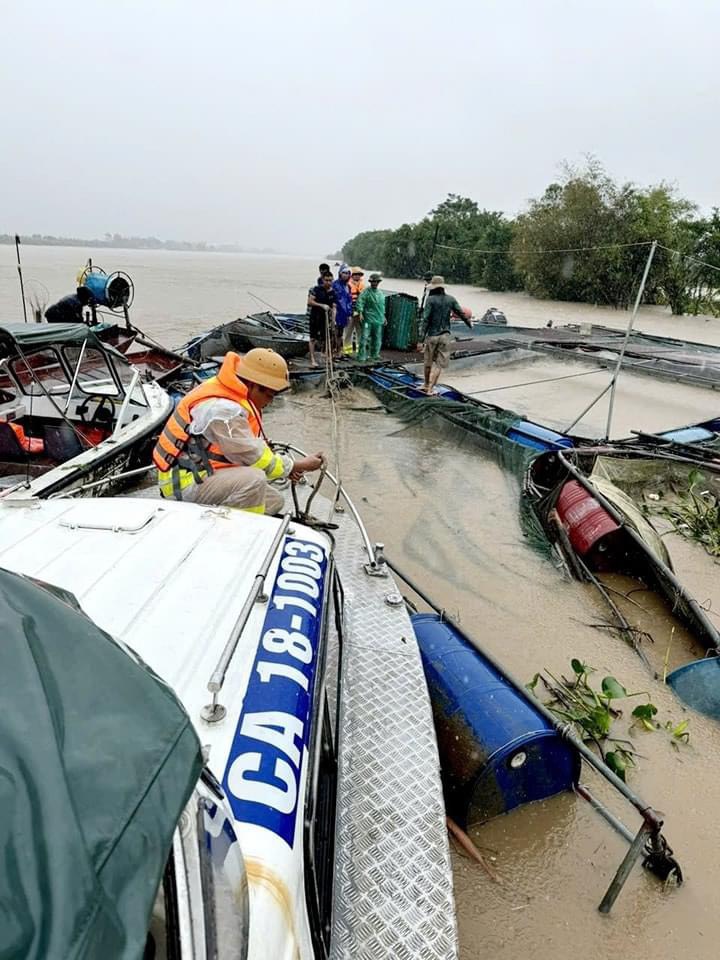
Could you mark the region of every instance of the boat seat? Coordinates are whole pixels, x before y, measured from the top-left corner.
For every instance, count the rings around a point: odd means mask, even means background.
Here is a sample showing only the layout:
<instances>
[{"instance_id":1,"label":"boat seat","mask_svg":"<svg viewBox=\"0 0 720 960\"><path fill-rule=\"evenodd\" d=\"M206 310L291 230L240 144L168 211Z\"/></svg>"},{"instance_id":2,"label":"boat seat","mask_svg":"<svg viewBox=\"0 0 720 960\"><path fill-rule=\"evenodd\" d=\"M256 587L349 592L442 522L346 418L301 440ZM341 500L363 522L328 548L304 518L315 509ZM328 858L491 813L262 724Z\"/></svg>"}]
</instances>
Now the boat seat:
<instances>
[{"instance_id":1,"label":"boat seat","mask_svg":"<svg viewBox=\"0 0 720 960\"><path fill-rule=\"evenodd\" d=\"M83 452L84 448L77 436L68 423L63 422L59 424L44 424L43 429L43 435L45 443L45 451L47 456L57 463L63 463Z\"/></svg>"},{"instance_id":2,"label":"boat seat","mask_svg":"<svg viewBox=\"0 0 720 960\"><path fill-rule=\"evenodd\" d=\"M28 457L28 453L24 451L13 430L7 422L2 421L0 424L0 461L23 462L27 461Z\"/></svg>"}]
</instances>

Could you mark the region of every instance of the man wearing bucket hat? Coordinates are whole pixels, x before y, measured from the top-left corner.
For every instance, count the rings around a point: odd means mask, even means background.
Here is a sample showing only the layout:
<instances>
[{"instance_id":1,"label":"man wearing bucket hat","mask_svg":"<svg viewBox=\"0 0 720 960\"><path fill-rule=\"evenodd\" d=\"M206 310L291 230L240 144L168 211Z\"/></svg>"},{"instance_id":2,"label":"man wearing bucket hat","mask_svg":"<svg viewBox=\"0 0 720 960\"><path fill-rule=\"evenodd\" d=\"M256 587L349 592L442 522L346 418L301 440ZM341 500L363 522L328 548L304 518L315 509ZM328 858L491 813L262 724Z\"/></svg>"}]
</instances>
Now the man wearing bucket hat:
<instances>
[{"instance_id":1,"label":"man wearing bucket hat","mask_svg":"<svg viewBox=\"0 0 720 960\"><path fill-rule=\"evenodd\" d=\"M358 358L359 362L369 361L374 362L379 360L382 341L383 328L386 323L384 294L379 290L379 285L382 279L379 273L371 273L369 279L370 286L361 292L357 302L357 311L362 323L362 330L360 348Z\"/></svg>"},{"instance_id":2,"label":"man wearing bucket hat","mask_svg":"<svg viewBox=\"0 0 720 960\"><path fill-rule=\"evenodd\" d=\"M293 461L292 457L275 453L267 441L262 424L261 411L281 392L289 388L288 365L280 355L270 349L256 348L241 356L232 352L227 353L218 374L196 387L181 399L160 435L153 454L161 496L202 504L230 506L251 512L277 514L284 507L284 498L270 482L288 477L297 481L304 473L320 469L324 459L322 453Z\"/></svg>"},{"instance_id":3,"label":"man wearing bucket hat","mask_svg":"<svg viewBox=\"0 0 720 960\"><path fill-rule=\"evenodd\" d=\"M428 294L423 313L424 335L424 392L431 395L442 371L449 364L450 352L451 316L456 315L465 322L468 327L473 328L466 311L460 305L456 299L445 292L443 276L435 275L428 282Z\"/></svg>"},{"instance_id":4,"label":"man wearing bucket hat","mask_svg":"<svg viewBox=\"0 0 720 960\"><path fill-rule=\"evenodd\" d=\"M344 339L344 354L349 355L355 353L359 348L361 337L362 326L361 319L357 311L357 301L360 295L365 288L365 284L363 279L364 273L360 267L353 267L351 272L350 287L350 291L352 299L352 315L350 321L346 327Z\"/></svg>"}]
</instances>

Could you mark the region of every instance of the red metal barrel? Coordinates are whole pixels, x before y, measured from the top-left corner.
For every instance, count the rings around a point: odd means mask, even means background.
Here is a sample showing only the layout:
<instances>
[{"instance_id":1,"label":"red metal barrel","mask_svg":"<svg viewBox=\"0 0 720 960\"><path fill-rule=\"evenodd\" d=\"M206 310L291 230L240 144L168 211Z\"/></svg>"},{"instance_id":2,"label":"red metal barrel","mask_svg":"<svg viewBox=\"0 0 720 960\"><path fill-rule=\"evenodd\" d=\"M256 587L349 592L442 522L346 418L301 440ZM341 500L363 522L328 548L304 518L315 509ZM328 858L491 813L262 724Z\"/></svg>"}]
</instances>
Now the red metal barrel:
<instances>
[{"instance_id":1,"label":"red metal barrel","mask_svg":"<svg viewBox=\"0 0 720 960\"><path fill-rule=\"evenodd\" d=\"M568 536L573 547L580 556L588 558L594 567L607 567L607 554L611 549L621 528L590 493L577 480L571 480L564 485L559 495L556 506L559 517L568 530Z\"/></svg>"}]
</instances>

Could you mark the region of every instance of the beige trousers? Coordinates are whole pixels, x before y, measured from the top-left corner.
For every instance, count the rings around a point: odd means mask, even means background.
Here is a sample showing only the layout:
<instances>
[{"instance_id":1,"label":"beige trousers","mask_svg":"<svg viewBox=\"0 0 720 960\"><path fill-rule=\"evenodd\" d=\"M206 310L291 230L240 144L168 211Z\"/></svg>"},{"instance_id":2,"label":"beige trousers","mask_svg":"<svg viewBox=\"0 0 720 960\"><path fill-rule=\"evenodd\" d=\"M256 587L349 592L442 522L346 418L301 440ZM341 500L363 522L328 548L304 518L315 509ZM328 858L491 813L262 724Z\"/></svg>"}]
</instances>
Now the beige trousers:
<instances>
[{"instance_id":1,"label":"beige trousers","mask_svg":"<svg viewBox=\"0 0 720 960\"><path fill-rule=\"evenodd\" d=\"M277 488L270 485L263 470L253 467L238 466L219 469L200 484L194 484L183 492L183 499L198 504L225 506L276 515L284 509L285 497Z\"/></svg>"}]
</instances>

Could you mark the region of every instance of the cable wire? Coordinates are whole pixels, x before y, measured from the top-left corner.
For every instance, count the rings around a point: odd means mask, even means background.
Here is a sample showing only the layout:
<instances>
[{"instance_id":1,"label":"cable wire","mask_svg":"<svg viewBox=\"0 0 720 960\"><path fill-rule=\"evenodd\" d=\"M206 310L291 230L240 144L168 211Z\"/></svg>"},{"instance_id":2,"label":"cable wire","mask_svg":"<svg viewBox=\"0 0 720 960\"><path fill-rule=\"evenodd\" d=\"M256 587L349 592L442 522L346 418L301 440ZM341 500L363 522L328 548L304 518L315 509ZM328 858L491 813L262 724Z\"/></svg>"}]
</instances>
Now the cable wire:
<instances>
[{"instance_id":1,"label":"cable wire","mask_svg":"<svg viewBox=\"0 0 720 960\"><path fill-rule=\"evenodd\" d=\"M539 384L554 382L578 377L582 377L605 372L605 368L600 368L576 373L518 383L514 383L485 389L465 392L468 396L493 392Z\"/></svg>"},{"instance_id":2,"label":"cable wire","mask_svg":"<svg viewBox=\"0 0 720 960\"><path fill-rule=\"evenodd\" d=\"M639 241L630 243L615 243L594 245L585 247L563 248L535 249L528 251L534 254L567 253L585 252L590 251L607 249L641 247L651 245L654 241ZM476 253L503 255L509 255L511 250L503 250L463 247L441 244L436 244L438 248L443 249Z\"/></svg>"}]
</instances>

